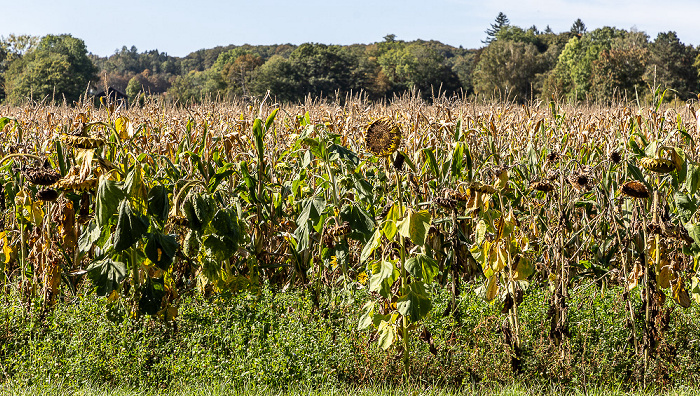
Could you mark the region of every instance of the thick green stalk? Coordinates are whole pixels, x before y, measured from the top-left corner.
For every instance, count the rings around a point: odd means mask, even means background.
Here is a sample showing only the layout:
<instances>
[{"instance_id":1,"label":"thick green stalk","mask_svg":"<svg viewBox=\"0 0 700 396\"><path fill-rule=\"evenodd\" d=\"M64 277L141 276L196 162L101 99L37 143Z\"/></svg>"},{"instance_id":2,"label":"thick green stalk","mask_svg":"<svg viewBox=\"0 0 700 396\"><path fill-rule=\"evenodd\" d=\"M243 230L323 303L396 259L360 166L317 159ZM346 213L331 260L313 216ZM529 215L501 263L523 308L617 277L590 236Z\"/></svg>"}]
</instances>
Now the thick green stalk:
<instances>
[{"instance_id":1,"label":"thick green stalk","mask_svg":"<svg viewBox=\"0 0 700 396\"><path fill-rule=\"evenodd\" d=\"M409 375L410 362L409 359L409 346L410 346L408 330L408 319L406 316L402 316L402 328L404 348L403 356L405 375L407 378ZM401 282L401 288L403 294L407 287L407 274L405 266L406 261L404 236L399 233L400 244ZM395 172L397 187L399 213L403 214L404 212L402 201L402 192L400 176L398 170L395 168Z\"/></svg>"}]
</instances>

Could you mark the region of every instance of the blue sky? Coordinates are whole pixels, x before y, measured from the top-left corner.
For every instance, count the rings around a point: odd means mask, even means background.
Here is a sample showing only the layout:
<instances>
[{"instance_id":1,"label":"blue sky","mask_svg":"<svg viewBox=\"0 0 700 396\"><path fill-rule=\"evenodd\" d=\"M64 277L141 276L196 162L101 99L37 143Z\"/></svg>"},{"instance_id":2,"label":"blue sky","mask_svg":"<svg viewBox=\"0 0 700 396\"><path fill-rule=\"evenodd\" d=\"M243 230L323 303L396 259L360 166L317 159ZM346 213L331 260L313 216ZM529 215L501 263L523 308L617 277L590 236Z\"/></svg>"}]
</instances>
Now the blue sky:
<instances>
[{"instance_id":1,"label":"blue sky","mask_svg":"<svg viewBox=\"0 0 700 396\"><path fill-rule=\"evenodd\" d=\"M198 49L230 44L267 44L315 42L329 44L369 43L379 41L390 32L402 40L433 39L450 45L479 48L485 32L500 10L508 16L512 24L526 28L534 24L542 31L548 25L556 32L568 30L576 18L581 18L590 30L604 26L613 26L624 29L637 28L654 38L659 32L676 31L681 41L687 44L700 45L700 29L697 20L700 15L700 0L621 0L520 0L514 1L438 0L428 1L360 0L354 1L316 0L298 1L286 0L226 1L204 0L111 0L98 2L85 0L0 0L0 37L11 33L38 35L68 33L84 40L90 52L103 56L110 55L123 46L135 45L139 51L156 49L174 56L183 56Z\"/></svg>"}]
</instances>

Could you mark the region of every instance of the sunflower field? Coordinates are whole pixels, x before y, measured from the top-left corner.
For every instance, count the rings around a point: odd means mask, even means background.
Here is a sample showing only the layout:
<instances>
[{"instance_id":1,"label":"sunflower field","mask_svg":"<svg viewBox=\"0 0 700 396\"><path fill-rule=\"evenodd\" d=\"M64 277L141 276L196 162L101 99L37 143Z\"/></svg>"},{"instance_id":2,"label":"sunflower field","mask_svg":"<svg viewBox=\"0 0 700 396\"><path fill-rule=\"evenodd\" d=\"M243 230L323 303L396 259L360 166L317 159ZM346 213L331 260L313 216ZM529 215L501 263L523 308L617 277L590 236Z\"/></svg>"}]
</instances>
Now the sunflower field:
<instances>
[{"instance_id":1,"label":"sunflower field","mask_svg":"<svg viewBox=\"0 0 700 396\"><path fill-rule=\"evenodd\" d=\"M364 291L357 324L380 349L400 355L405 376L411 376L411 351L417 343L433 343L423 320L429 315L460 316L457 307L466 290L499 309L514 371L522 364L520 303L531 292L546 293L548 340L556 349L570 336L569 303L583 288L618 289L626 317L629 350L638 360L642 379L676 311L700 303L700 219L697 212L700 189L697 102L668 105L660 92L649 105L618 104L612 107L537 101L524 105L509 103L482 103L456 98L436 98L430 103L409 95L384 103L372 103L360 95L333 102L309 99L298 105L280 105L267 98L253 102L209 103L180 107L151 100L129 108L112 103L81 102L72 107L39 104L0 108L0 288L20 296L30 315L41 315L85 292L103 296L115 312L127 312L130 317L149 316L167 324L177 322L184 294L208 296L256 293L266 287L281 293L295 288L308 291L318 306L328 294ZM448 292L450 301L445 312L434 312L436 290Z\"/></svg>"}]
</instances>

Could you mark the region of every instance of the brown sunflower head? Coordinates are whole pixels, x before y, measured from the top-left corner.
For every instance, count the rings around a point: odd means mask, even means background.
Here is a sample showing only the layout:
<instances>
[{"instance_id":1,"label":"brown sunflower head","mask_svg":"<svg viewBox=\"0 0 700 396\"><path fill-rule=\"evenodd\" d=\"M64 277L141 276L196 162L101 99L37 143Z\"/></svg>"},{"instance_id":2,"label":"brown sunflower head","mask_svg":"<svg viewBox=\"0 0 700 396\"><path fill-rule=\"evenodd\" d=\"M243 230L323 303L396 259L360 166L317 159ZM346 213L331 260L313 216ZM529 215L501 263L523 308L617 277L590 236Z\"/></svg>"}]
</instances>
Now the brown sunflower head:
<instances>
[{"instance_id":1,"label":"brown sunflower head","mask_svg":"<svg viewBox=\"0 0 700 396\"><path fill-rule=\"evenodd\" d=\"M44 202L52 202L56 200L58 198L59 194L56 190L51 188L46 188L48 189L44 189L37 191L36 195L36 199L37 199Z\"/></svg>"},{"instance_id":2,"label":"brown sunflower head","mask_svg":"<svg viewBox=\"0 0 700 396\"><path fill-rule=\"evenodd\" d=\"M663 174L669 173L676 169L676 165L672 160L664 158L654 158L647 157L640 159L640 163L643 168L648 171Z\"/></svg>"},{"instance_id":3,"label":"brown sunflower head","mask_svg":"<svg viewBox=\"0 0 700 396\"><path fill-rule=\"evenodd\" d=\"M68 135L63 135L62 140L68 145L72 147L83 149L94 149L102 147L106 143L103 139L80 136Z\"/></svg>"},{"instance_id":4,"label":"brown sunflower head","mask_svg":"<svg viewBox=\"0 0 700 396\"><path fill-rule=\"evenodd\" d=\"M622 158L622 156L620 152L616 150L615 150L611 152L609 156L610 159L613 163L618 164L621 162Z\"/></svg>"},{"instance_id":5,"label":"brown sunflower head","mask_svg":"<svg viewBox=\"0 0 700 396\"><path fill-rule=\"evenodd\" d=\"M633 181L625 182L621 187L621 193L626 196L634 198L650 198L650 193L644 184L638 181Z\"/></svg>"},{"instance_id":6,"label":"brown sunflower head","mask_svg":"<svg viewBox=\"0 0 700 396\"><path fill-rule=\"evenodd\" d=\"M531 183L529 187L532 190L541 191L546 193L554 190L554 186L549 182L547 181L540 181L532 183Z\"/></svg>"},{"instance_id":7,"label":"brown sunflower head","mask_svg":"<svg viewBox=\"0 0 700 396\"><path fill-rule=\"evenodd\" d=\"M401 139L401 130L389 117L385 117L372 122L367 129L365 139L365 143L368 150L375 155L379 157L386 157L390 155L398 149Z\"/></svg>"},{"instance_id":8,"label":"brown sunflower head","mask_svg":"<svg viewBox=\"0 0 700 396\"><path fill-rule=\"evenodd\" d=\"M592 189L592 185L593 181L590 175L586 173L575 173L570 175L567 179L572 186L578 191L588 191Z\"/></svg>"},{"instance_id":9,"label":"brown sunflower head","mask_svg":"<svg viewBox=\"0 0 700 396\"><path fill-rule=\"evenodd\" d=\"M455 199L448 197L435 197L434 199L434 203L447 210L453 210L456 208L457 202Z\"/></svg>"},{"instance_id":10,"label":"brown sunflower head","mask_svg":"<svg viewBox=\"0 0 700 396\"><path fill-rule=\"evenodd\" d=\"M327 227L323 229L322 240L323 244L327 247L331 247L335 245L336 240L343 237L351 232L351 228L350 223L346 221L341 224Z\"/></svg>"},{"instance_id":11,"label":"brown sunflower head","mask_svg":"<svg viewBox=\"0 0 700 396\"><path fill-rule=\"evenodd\" d=\"M58 172L50 167L50 163L47 168L45 161L44 166L40 167L30 167L24 168L22 172L26 179L31 183L35 185L49 186L57 182L61 178Z\"/></svg>"},{"instance_id":12,"label":"brown sunflower head","mask_svg":"<svg viewBox=\"0 0 700 396\"><path fill-rule=\"evenodd\" d=\"M557 163L560 157L559 153L553 151L547 155L547 162L551 164Z\"/></svg>"}]
</instances>

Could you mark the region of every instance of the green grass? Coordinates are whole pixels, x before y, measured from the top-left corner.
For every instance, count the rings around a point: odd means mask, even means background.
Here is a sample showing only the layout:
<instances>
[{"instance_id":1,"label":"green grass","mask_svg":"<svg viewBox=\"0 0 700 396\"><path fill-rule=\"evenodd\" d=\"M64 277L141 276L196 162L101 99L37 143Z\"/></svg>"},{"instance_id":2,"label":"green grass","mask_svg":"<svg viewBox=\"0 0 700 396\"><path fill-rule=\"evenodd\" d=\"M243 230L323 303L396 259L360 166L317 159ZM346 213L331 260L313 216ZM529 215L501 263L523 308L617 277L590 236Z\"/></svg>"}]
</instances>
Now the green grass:
<instances>
[{"instance_id":1,"label":"green grass","mask_svg":"<svg viewBox=\"0 0 700 396\"><path fill-rule=\"evenodd\" d=\"M343 387L322 385L318 386L297 387L282 390L277 388L264 386L238 386L225 383L173 389L148 390L104 387L106 386L88 386L81 388L64 387L55 384L39 385L26 387L7 384L0 386L0 396L13 395L82 396L161 396L216 396L220 395L235 396L281 396L285 395L294 396L318 395L323 396L338 396L345 395L368 396L382 395L391 396L436 396L471 395L513 396L528 395L556 395L563 394L597 396L632 395L654 395L683 396L700 395L700 390L679 388L662 392L650 391L625 392L620 390L599 388L585 389L564 389L556 387L536 386L525 386L521 384L512 384L499 387L484 388L471 386L460 389L449 389L441 387L422 386L396 386L392 387L382 386L353 387L349 386Z\"/></svg>"},{"instance_id":2,"label":"green grass","mask_svg":"<svg viewBox=\"0 0 700 396\"><path fill-rule=\"evenodd\" d=\"M592 286L569 301L571 337L558 349L548 341L547 293L534 287L519 308L522 332L522 371L514 372L511 367L511 354L500 329L504 318L498 305L486 303L465 287L459 305L461 320L442 316L449 298L444 290L436 290L434 308L425 322L439 354L431 355L428 345L415 334L411 346L411 382L403 380L400 353L393 347L385 353L372 342L373 332L356 329L363 292L342 296L325 296L317 308L308 294L300 291L277 293L265 289L261 295L245 294L219 299L188 298L181 306L176 326L146 317L130 319L124 306L106 304L105 300L87 294L75 302L59 304L43 317L10 297L0 297L0 394L173 394L307 394L308 390L318 394L452 394L458 391L481 394L620 394L624 391L642 388L635 372L641 360L631 353L619 289L607 289L604 293ZM671 326L664 334L646 381L651 395L676 388L671 394L698 394L685 388L700 383L700 345L695 338L700 332L700 313L695 305L689 309L673 308Z\"/></svg>"}]
</instances>

